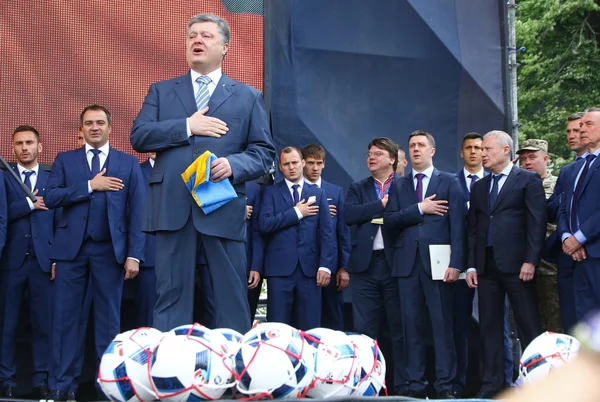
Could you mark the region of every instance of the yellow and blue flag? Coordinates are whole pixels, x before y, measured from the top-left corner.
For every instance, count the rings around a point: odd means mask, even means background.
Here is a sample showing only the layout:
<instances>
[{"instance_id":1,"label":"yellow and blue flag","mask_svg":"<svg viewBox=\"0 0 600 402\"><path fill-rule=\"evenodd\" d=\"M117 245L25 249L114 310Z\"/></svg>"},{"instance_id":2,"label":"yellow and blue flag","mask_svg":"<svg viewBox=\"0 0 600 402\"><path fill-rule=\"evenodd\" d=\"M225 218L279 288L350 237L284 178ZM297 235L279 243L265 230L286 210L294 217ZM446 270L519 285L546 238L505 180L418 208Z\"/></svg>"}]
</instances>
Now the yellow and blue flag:
<instances>
[{"instance_id":1,"label":"yellow and blue flag","mask_svg":"<svg viewBox=\"0 0 600 402\"><path fill-rule=\"evenodd\" d=\"M224 205L232 199L237 198L237 194L229 180L222 180L218 182L210 182L210 165L217 157L209 151L206 151L195 160L182 174L182 178L195 201L205 214L209 214Z\"/></svg>"}]
</instances>

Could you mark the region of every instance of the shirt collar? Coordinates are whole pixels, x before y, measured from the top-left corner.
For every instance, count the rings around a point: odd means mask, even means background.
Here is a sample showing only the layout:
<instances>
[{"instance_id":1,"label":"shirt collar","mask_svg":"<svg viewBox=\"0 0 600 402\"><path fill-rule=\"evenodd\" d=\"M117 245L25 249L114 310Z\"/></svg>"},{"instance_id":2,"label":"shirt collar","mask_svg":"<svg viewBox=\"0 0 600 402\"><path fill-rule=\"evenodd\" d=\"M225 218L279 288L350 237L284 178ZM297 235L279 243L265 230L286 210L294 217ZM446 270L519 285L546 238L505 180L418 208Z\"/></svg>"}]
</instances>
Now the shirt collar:
<instances>
[{"instance_id":1,"label":"shirt collar","mask_svg":"<svg viewBox=\"0 0 600 402\"><path fill-rule=\"evenodd\" d=\"M502 170L501 174L505 175L503 176L508 176L510 173L513 167L514 166L512 162L511 162ZM494 175L493 173L492 175Z\"/></svg>"},{"instance_id":2,"label":"shirt collar","mask_svg":"<svg viewBox=\"0 0 600 402\"><path fill-rule=\"evenodd\" d=\"M301 180L297 183L293 183L287 179L284 179L287 186L290 191L292 191L292 187L294 184L298 184L299 186L298 190L299 192L302 190L304 182L304 180Z\"/></svg>"},{"instance_id":3,"label":"shirt collar","mask_svg":"<svg viewBox=\"0 0 600 402\"><path fill-rule=\"evenodd\" d=\"M104 155L108 156L110 146L108 141L105 145L99 148L98 148ZM86 143L85 145L85 149L86 155L90 150L95 149Z\"/></svg>"},{"instance_id":4,"label":"shirt collar","mask_svg":"<svg viewBox=\"0 0 600 402\"><path fill-rule=\"evenodd\" d=\"M39 168L39 164L38 164L34 167L30 169L27 169L22 166L19 164L17 164L17 168L19 172L20 176L23 176L23 172L28 171L34 171L36 176L38 176Z\"/></svg>"},{"instance_id":5,"label":"shirt collar","mask_svg":"<svg viewBox=\"0 0 600 402\"><path fill-rule=\"evenodd\" d=\"M322 181L320 176L317 181L313 183L314 182L311 182L307 179L305 177L305 181L311 185L315 185L319 188L321 188L321 185Z\"/></svg>"},{"instance_id":6,"label":"shirt collar","mask_svg":"<svg viewBox=\"0 0 600 402\"><path fill-rule=\"evenodd\" d=\"M148 159L151 166L153 169L155 162L155 160L151 158Z\"/></svg>"},{"instance_id":7,"label":"shirt collar","mask_svg":"<svg viewBox=\"0 0 600 402\"><path fill-rule=\"evenodd\" d=\"M219 81L220 80L222 75L222 71L221 67L220 67L215 70L205 75L206 76L210 78L212 82L216 85ZM190 70L191 78L192 79L192 83L195 83L198 77L202 76L203 75L194 70Z\"/></svg>"},{"instance_id":8,"label":"shirt collar","mask_svg":"<svg viewBox=\"0 0 600 402\"><path fill-rule=\"evenodd\" d=\"M416 174L421 173L425 175L425 177L430 178L432 178L431 177L433 173L434 167L432 164L430 167L421 172L417 172L414 168L412 170L413 178L416 177Z\"/></svg>"},{"instance_id":9,"label":"shirt collar","mask_svg":"<svg viewBox=\"0 0 600 402\"><path fill-rule=\"evenodd\" d=\"M480 179L484 177L484 169L482 168L481 170L474 174L476 176ZM468 178L469 175L472 175L467 169L463 167L463 170L465 179Z\"/></svg>"},{"instance_id":10,"label":"shirt collar","mask_svg":"<svg viewBox=\"0 0 600 402\"><path fill-rule=\"evenodd\" d=\"M379 181L377 178L373 177L374 181L379 184L382 185L386 185L384 184L391 180L390 179L394 177L395 173L395 171L392 171L389 176L388 176L384 182Z\"/></svg>"}]
</instances>

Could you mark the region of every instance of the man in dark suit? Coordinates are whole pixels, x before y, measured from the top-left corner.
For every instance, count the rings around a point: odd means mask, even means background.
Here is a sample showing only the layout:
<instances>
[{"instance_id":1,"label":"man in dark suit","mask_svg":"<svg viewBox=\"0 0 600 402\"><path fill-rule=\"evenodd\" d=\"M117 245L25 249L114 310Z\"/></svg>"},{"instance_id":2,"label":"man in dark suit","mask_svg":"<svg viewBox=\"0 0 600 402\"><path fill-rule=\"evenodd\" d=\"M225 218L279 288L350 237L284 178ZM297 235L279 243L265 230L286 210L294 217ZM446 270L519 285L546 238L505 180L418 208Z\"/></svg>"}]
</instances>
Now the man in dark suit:
<instances>
[{"instance_id":1,"label":"man in dark suit","mask_svg":"<svg viewBox=\"0 0 600 402\"><path fill-rule=\"evenodd\" d=\"M280 154L280 167L284 180L263 190L260 207L259 228L265 239L264 265L262 274L267 280L268 301L267 308L267 321L293 324L304 331L321 326L321 288L328 285L332 275L336 275L336 267L334 263L335 243L332 221L329 212L326 192L305 182L303 176L304 161L299 149L292 147L285 147Z\"/></svg>"},{"instance_id":2,"label":"man in dark suit","mask_svg":"<svg viewBox=\"0 0 600 402\"><path fill-rule=\"evenodd\" d=\"M592 311L600 309L600 212L598 208L600 201L600 164L597 159L600 154L600 108L591 108L586 111L580 122L580 135L581 143L586 149L588 153L584 158L576 162L569 180L565 186L563 196L558 215L558 230L561 235L563 252L568 255L575 261L574 268L573 285L575 293L575 303L576 315L579 320Z\"/></svg>"},{"instance_id":3,"label":"man in dark suit","mask_svg":"<svg viewBox=\"0 0 600 402\"><path fill-rule=\"evenodd\" d=\"M452 330L452 316L454 292L454 283L463 269L464 222L464 197L457 178L454 174L439 171L434 168L432 159L435 152L435 141L432 134L418 129L409 136L409 152L412 168L411 174L395 179L391 188L388 205L384 214L384 226L396 232L396 241L392 276L398 279L398 287L400 298L400 312L404 329L409 389L407 396L422 398L426 397L426 329L424 320L429 317L434 335L433 340L434 344L437 377L434 386L439 399L453 399L453 383L456 372L456 359ZM449 245L451 250L449 266L445 270L443 281L432 278L429 246L436 244Z\"/></svg>"},{"instance_id":4,"label":"man in dark suit","mask_svg":"<svg viewBox=\"0 0 600 402\"><path fill-rule=\"evenodd\" d=\"M403 148L399 145L398 146L398 165L396 169L396 174L400 176L404 176L405 174L405 170L408 164L408 160L406 158L406 153Z\"/></svg>"},{"instance_id":5,"label":"man in dark suit","mask_svg":"<svg viewBox=\"0 0 600 402\"><path fill-rule=\"evenodd\" d=\"M546 240L544 254L547 261L557 263L557 275L559 303L562 325L565 333L570 333L572 328L578 320L575 305L575 298L573 285L574 263L573 258L562 251L561 233L556 229ZM557 224L558 210L561 202L564 202L563 195L566 187L574 182L577 172L575 168L577 162L586 156L587 152L580 139L580 122L584 112L578 112L568 116L566 132L569 147L576 155L576 161L561 168L552 196L547 200L547 210L548 222Z\"/></svg>"},{"instance_id":6,"label":"man in dark suit","mask_svg":"<svg viewBox=\"0 0 600 402\"><path fill-rule=\"evenodd\" d=\"M53 305L52 358L53 391L50 398L63 401L72 388L81 357L78 353L79 337L84 335L80 329L80 321L85 319L84 303L86 292L92 292L94 311L96 356L99 360L108 345L120 331L120 313L123 279L135 278L139 270L139 262L144 260L144 247L145 237L141 230L141 217L145 194L145 185L137 159L111 147L108 142L111 126L111 115L107 109L98 105L89 105L80 114L80 129L86 141L85 147L59 154L54 162L48 182L45 203L48 208L63 207L63 213L56 226L55 237L49 255L56 262L55 273L55 301Z\"/></svg>"},{"instance_id":7,"label":"man in dark suit","mask_svg":"<svg viewBox=\"0 0 600 402\"><path fill-rule=\"evenodd\" d=\"M246 183L245 187L246 191L246 231L247 235L246 244L246 254L248 282L248 301L250 309L251 323L254 319L261 292L263 280L260 274L263 270L264 252L264 240L258 226L258 221L260 208L261 192L261 186L257 182L251 181Z\"/></svg>"},{"instance_id":8,"label":"man in dark suit","mask_svg":"<svg viewBox=\"0 0 600 402\"><path fill-rule=\"evenodd\" d=\"M186 55L191 71L186 75L151 85L142 108L134 122L130 138L133 148L139 152L157 152L157 162L151 175L143 230L157 234L156 270L158 299L155 309L154 327L164 331L191 322L193 313L194 278L198 252L203 244L213 289L216 314L216 326L232 328L244 334L250 327L250 315L247 299L246 255L245 250L246 231L244 183L257 178L269 171L275 155L262 96L258 90L229 78L221 70L222 61L228 50L230 33L227 22L214 15L202 14L189 20L186 41ZM230 180L239 196L208 215L196 204L180 175L193 161L207 150L219 157L210 165L210 181Z\"/></svg>"},{"instance_id":9,"label":"man in dark suit","mask_svg":"<svg viewBox=\"0 0 600 402\"><path fill-rule=\"evenodd\" d=\"M483 359L482 385L478 397L489 398L502 390L504 382L503 363L503 332L504 302L506 293L514 310L516 321L523 350L540 332L540 326L536 288L534 281L535 268L540 262L546 227L546 200L541 180L537 174L518 168L511 163L513 144L511 137L502 131L491 131L483 137L483 166L492 173L474 184L471 193L468 220L469 257L468 262L467 285L479 289L479 312Z\"/></svg>"},{"instance_id":10,"label":"man in dark suit","mask_svg":"<svg viewBox=\"0 0 600 402\"><path fill-rule=\"evenodd\" d=\"M386 319L392 336L394 380L394 389L397 394L402 394L408 390L405 370L404 335L401 316L398 312L398 304L399 298L397 282L391 275L395 245L392 231L383 226L383 216L388 202L390 185L396 176L398 150L396 144L387 137L375 138L369 143L366 157L367 165L371 175L364 179L351 183L347 192L344 208L344 220L352 232L350 256L347 269L350 275L350 286L352 297L354 330L379 340L382 334L382 324Z\"/></svg>"},{"instance_id":11,"label":"man in dark suit","mask_svg":"<svg viewBox=\"0 0 600 402\"><path fill-rule=\"evenodd\" d=\"M37 202L33 203L27 198L20 185L10 173L5 175L2 187L6 187L6 194L8 205L8 219L7 242L0 263L0 320L2 327L0 334L0 384L2 388L2 397L12 398L16 385L15 344L17 328L26 288L29 294L32 339L33 377L34 394L36 398L44 399L47 393L50 351L51 311L53 296L53 284L51 280L51 261L48 256L54 233L54 210L46 208L44 201L46 184L49 174L38 165L38 156L42 149L39 133L34 127L23 125L14 130L12 139L13 151L18 162L14 169L23 182L37 196Z\"/></svg>"},{"instance_id":12,"label":"man in dark suit","mask_svg":"<svg viewBox=\"0 0 600 402\"><path fill-rule=\"evenodd\" d=\"M328 286L323 288L322 297L322 318L321 326L342 331L344 327L344 320L343 311L344 303L343 290L349 285L349 275L346 269L350 253L350 232L348 227L340 216L343 216L344 204L344 199L341 188L322 179L321 174L325 166L326 153L324 148L317 144L310 144L302 149L302 156L305 161L304 178L311 184L323 189L326 194L335 233L335 245L334 264L337 270L335 280L331 280Z\"/></svg>"}]
</instances>

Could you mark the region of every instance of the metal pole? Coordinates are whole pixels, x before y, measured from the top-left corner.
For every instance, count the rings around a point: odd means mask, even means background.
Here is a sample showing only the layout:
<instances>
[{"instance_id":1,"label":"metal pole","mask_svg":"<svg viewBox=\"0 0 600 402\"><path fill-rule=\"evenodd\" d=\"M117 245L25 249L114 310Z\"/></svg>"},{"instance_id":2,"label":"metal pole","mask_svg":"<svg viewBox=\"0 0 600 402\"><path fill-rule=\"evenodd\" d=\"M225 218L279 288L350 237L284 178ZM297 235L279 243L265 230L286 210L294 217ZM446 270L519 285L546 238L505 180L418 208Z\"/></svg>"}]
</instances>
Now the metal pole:
<instances>
[{"instance_id":1,"label":"metal pole","mask_svg":"<svg viewBox=\"0 0 600 402\"><path fill-rule=\"evenodd\" d=\"M509 53L510 95L511 112L512 114L511 135L514 142L515 151L518 148L518 129L519 125L518 114L517 83L517 69L518 71L516 40L516 7L515 0L507 0L509 31L509 38L508 49Z\"/></svg>"}]
</instances>

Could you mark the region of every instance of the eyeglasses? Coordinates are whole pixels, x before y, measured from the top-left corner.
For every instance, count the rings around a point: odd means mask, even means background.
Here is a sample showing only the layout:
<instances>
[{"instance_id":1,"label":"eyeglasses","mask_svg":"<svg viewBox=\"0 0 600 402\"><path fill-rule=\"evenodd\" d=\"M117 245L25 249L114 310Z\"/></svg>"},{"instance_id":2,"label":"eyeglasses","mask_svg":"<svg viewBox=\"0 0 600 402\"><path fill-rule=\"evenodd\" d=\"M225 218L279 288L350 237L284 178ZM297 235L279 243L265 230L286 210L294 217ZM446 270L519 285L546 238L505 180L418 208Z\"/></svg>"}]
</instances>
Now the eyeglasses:
<instances>
[{"instance_id":1,"label":"eyeglasses","mask_svg":"<svg viewBox=\"0 0 600 402\"><path fill-rule=\"evenodd\" d=\"M377 151L375 152L368 152L366 153L366 157L369 158L373 156L377 157L378 158L383 156L384 154L385 156L385 152L381 151Z\"/></svg>"}]
</instances>

